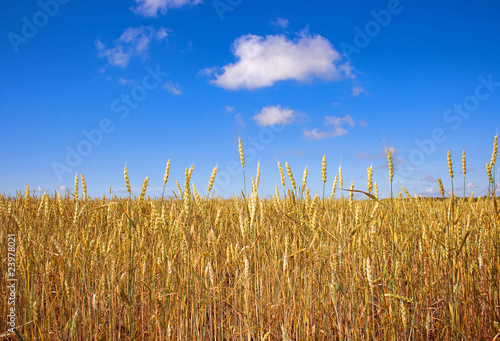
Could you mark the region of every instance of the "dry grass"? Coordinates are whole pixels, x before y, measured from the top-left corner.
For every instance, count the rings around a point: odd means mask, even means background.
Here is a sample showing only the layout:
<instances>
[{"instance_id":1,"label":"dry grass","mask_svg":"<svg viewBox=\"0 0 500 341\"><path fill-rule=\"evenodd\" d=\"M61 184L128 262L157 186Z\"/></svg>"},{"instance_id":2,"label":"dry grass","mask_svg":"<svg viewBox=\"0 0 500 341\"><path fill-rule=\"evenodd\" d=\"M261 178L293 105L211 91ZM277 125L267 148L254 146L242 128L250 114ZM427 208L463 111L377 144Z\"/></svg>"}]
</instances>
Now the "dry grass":
<instances>
[{"instance_id":1,"label":"dry grass","mask_svg":"<svg viewBox=\"0 0 500 341\"><path fill-rule=\"evenodd\" d=\"M17 236L18 331L27 340L357 340L365 339L414 340L492 340L499 331L500 239L498 206L495 198L449 198L442 200L418 197L396 198L379 200L372 194L372 167L368 169L370 200L310 198L305 173L302 186L297 189L290 166L285 163L292 188L284 188L283 198L278 191L270 200L260 199L256 192L259 174L248 197L226 199L202 197L189 185L193 167L186 169L184 192L178 185L181 198L150 199L145 196L149 178L145 180L140 197L91 199L84 194L77 198L71 195L34 197L27 192L13 197L0 197L0 239L5 241L7 232ZM6 330L7 298L6 285L1 285L0 331ZM322 181L326 182L326 159L322 159ZM392 157L387 153L391 180L393 174ZM7 260L2 251L2 269L5 274ZM278 162L283 187L285 183L284 170ZM342 173L334 180L333 194L338 180L342 187ZM125 169L126 188L131 185ZM76 176L74 194L78 192L78 180ZM163 184L168 180L169 162ZM209 181L214 182L216 167Z\"/></svg>"}]
</instances>

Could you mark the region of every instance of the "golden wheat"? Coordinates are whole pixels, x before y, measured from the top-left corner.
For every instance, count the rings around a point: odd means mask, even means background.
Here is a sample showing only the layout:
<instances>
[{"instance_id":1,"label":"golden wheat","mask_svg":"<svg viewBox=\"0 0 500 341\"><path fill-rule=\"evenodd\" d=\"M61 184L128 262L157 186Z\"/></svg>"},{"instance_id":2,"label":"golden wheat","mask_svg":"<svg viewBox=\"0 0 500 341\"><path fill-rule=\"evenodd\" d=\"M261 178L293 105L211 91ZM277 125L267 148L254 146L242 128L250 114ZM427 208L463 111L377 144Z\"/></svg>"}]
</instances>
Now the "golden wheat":
<instances>
[{"instance_id":1,"label":"golden wheat","mask_svg":"<svg viewBox=\"0 0 500 341\"><path fill-rule=\"evenodd\" d=\"M29 187L15 196L0 195L0 239L5 240L7 233L16 235L17 315L18 332L26 340L45 339L78 340L234 340L239 339L262 340L280 339L289 340L359 340L412 339L419 340L494 339L497 334L496 307L500 306L497 276L499 262L500 226L496 199L475 198L473 192L468 200L436 199L415 195L412 199L404 186L392 199L354 200L353 192L360 185L351 181L348 200L334 200L337 183L342 190L342 167L334 178L331 199L321 199L312 186L315 179L307 179L307 167L298 192L290 165L285 163L291 184L285 184L283 166L278 162L283 193L276 187L271 199L259 198L256 191L260 178L260 162L250 195L225 199L211 195L218 167L211 172L207 196L200 195L191 179L194 167L186 168L184 189L176 182L180 196L145 199L149 182L146 176L139 196L132 198L127 168L124 173L128 197L106 196L96 199L86 195L88 185L82 175L76 177L75 192L31 195ZM379 191L371 165L368 169L368 191L378 198ZM8 304L4 298L0 323L6 323ZM493 161L487 164L488 182L493 185ZM388 151L388 165L391 185L393 172ZM163 181L165 187L168 178L169 160ZM441 196L445 196L443 184L438 177ZM8 262L5 255L2 264L5 274ZM13 339L15 334L4 333L1 337ZM81 176L83 196L78 195ZM324 158L320 183L324 182ZM3 298L8 294L4 285ZM464 152L462 166L465 171Z\"/></svg>"}]
</instances>

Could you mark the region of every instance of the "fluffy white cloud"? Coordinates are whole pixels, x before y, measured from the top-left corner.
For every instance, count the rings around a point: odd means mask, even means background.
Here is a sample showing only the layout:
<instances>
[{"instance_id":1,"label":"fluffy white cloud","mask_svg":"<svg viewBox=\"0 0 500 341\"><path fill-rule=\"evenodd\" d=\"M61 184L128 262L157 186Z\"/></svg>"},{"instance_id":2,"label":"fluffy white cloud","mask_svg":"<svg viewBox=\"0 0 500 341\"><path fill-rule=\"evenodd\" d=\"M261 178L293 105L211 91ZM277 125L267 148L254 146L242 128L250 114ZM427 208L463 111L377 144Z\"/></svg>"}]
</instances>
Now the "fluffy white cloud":
<instances>
[{"instance_id":1,"label":"fluffy white cloud","mask_svg":"<svg viewBox=\"0 0 500 341\"><path fill-rule=\"evenodd\" d=\"M284 28L288 27L289 23L289 20L281 17L277 17L276 19L271 22L271 25L276 26L280 28Z\"/></svg>"},{"instance_id":2,"label":"fluffy white cloud","mask_svg":"<svg viewBox=\"0 0 500 341\"><path fill-rule=\"evenodd\" d=\"M258 125L263 127L267 126L278 125L286 125L292 123L297 115L297 114L294 110L287 108L282 108L280 104L276 106L267 106L262 109L261 112L254 116L253 118L257 123Z\"/></svg>"},{"instance_id":3,"label":"fluffy white cloud","mask_svg":"<svg viewBox=\"0 0 500 341\"><path fill-rule=\"evenodd\" d=\"M152 41L160 41L164 39L168 36L168 30L164 28L156 29L150 26L143 26L135 28L130 27L125 29L121 36L112 43L112 46L108 47L99 40L96 43L96 48L98 49L100 57L107 58L109 64L124 68L128 65L129 61L132 56L147 56L148 50Z\"/></svg>"},{"instance_id":4,"label":"fluffy white cloud","mask_svg":"<svg viewBox=\"0 0 500 341\"><path fill-rule=\"evenodd\" d=\"M466 188L477 188L478 186L473 183L470 182L466 184Z\"/></svg>"},{"instance_id":5,"label":"fluffy white cloud","mask_svg":"<svg viewBox=\"0 0 500 341\"><path fill-rule=\"evenodd\" d=\"M297 39L291 40L283 35L269 35L264 37L250 34L237 38L233 44L232 51L236 58L236 62L225 65L222 73L217 75L211 82L223 88L232 90L241 89L254 89L271 86L277 81L292 80L303 82L316 77L328 80L336 80L347 77L352 77L351 73L352 69L348 62L343 62L341 56L327 39L319 35L311 35L304 31L298 35Z\"/></svg>"},{"instance_id":6,"label":"fluffy white cloud","mask_svg":"<svg viewBox=\"0 0 500 341\"><path fill-rule=\"evenodd\" d=\"M182 90L178 85L173 83L174 82L168 82L164 84L163 87L166 91L174 95L178 95L177 96L182 94Z\"/></svg>"},{"instance_id":7,"label":"fluffy white cloud","mask_svg":"<svg viewBox=\"0 0 500 341\"><path fill-rule=\"evenodd\" d=\"M135 13L141 15L145 17L156 17L158 13L165 14L167 10L173 8L177 8L188 5L196 5L202 2L202 0L135 0L136 5L131 7L131 10Z\"/></svg>"},{"instance_id":8,"label":"fluffy white cloud","mask_svg":"<svg viewBox=\"0 0 500 341\"><path fill-rule=\"evenodd\" d=\"M325 119L324 125L330 125L334 127L328 131L320 131L319 129L315 128L311 130L304 129L304 137L315 140L320 140L328 138L332 138L341 136L346 134L349 132L343 126L347 124L348 126L352 127L358 124L364 126L367 124L362 120L357 122L349 115L345 115L344 117L326 116Z\"/></svg>"},{"instance_id":9,"label":"fluffy white cloud","mask_svg":"<svg viewBox=\"0 0 500 341\"><path fill-rule=\"evenodd\" d=\"M366 93L366 91L363 87L359 86L355 86L354 88L353 86L352 92L352 96L356 97L363 93Z\"/></svg>"},{"instance_id":10,"label":"fluffy white cloud","mask_svg":"<svg viewBox=\"0 0 500 341\"><path fill-rule=\"evenodd\" d=\"M427 189L426 187L425 193L432 194L439 194L440 192L440 190L436 188L432 188L428 187Z\"/></svg>"}]
</instances>

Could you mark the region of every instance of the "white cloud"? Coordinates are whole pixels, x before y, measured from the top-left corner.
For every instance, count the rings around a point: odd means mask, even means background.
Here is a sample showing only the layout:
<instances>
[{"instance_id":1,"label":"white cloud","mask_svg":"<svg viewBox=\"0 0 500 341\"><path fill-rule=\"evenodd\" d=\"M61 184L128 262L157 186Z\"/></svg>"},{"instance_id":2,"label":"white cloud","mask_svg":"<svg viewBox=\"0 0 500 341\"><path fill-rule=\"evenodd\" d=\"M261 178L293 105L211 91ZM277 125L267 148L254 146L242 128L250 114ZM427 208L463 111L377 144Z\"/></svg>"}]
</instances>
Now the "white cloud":
<instances>
[{"instance_id":1,"label":"white cloud","mask_svg":"<svg viewBox=\"0 0 500 341\"><path fill-rule=\"evenodd\" d=\"M470 182L466 184L466 188L477 188L478 186L473 183Z\"/></svg>"},{"instance_id":2,"label":"white cloud","mask_svg":"<svg viewBox=\"0 0 500 341\"><path fill-rule=\"evenodd\" d=\"M345 115L344 117L328 116L325 117L325 125L333 125L336 127L340 126L344 123L346 123L350 126L355 126L355 122L353 118L349 115Z\"/></svg>"},{"instance_id":3,"label":"white cloud","mask_svg":"<svg viewBox=\"0 0 500 341\"><path fill-rule=\"evenodd\" d=\"M357 122L349 115L345 115L344 117L326 116L325 119L324 125L333 125L333 128L329 131L320 131L319 129L315 128L311 130L304 129L304 137L315 140L322 140L322 139L339 137L348 133L347 129L342 126L346 124L352 127L358 124L364 126L367 124L362 120Z\"/></svg>"},{"instance_id":4,"label":"white cloud","mask_svg":"<svg viewBox=\"0 0 500 341\"><path fill-rule=\"evenodd\" d=\"M226 111L229 112L233 112L234 110L234 106L232 106L226 105L225 108Z\"/></svg>"},{"instance_id":5,"label":"white cloud","mask_svg":"<svg viewBox=\"0 0 500 341\"><path fill-rule=\"evenodd\" d=\"M213 67L208 67L210 68L205 68L200 70L197 75L209 77L215 74L217 70L217 68Z\"/></svg>"},{"instance_id":6,"label":"white cloud","mask_svg":"<svg viewBox=\"0 0 500 341\"><path fill-rule=\"evenodd\" d=\"M297 114L294 110L287 108L282 108L280 104L276 106L267 106L262 109L261 112L254 116L253 118L257 123L258 125L263 127L267 126L278 125L287 125L293 122Z\"/></svg>"},{"instance_id":7,"label":"white cloud","mask_svg":"<svg viewBox=\"0 0 500 341\"><path fill-rule=\"evenodd\" d=\"M161 29L160 27L160 29L156 31L156 39L160 40L167 37L168 36L168 32L167 29L166 29L162 27Z\"/></svg>"},{"instance_id":8,"label":"white cloud","mask_svg":"<svg viewBox=\"0 0 500 341\"><path fill-rule=\"evenodd\" d=\"M233 43L232 51L236 58L236 62L225 65L221 74L216 74L212 83L223 88L232 90L243 89L254 89L271 86L277 81L294 80L301 82L308 81L315 77L330 80L337 80L347 77L352 77L351 73L352 69L348 62L342 62L342 57L327 39L319 35L311 35L304 31L298 35L297 39L291 40L283 35L269 35L264 37L250 34L239 37ZM206 74L214 69L207 69Z\"/></svg>"},{"instance_id":9,"label":"white cloud","mask_svg":"<svg viewBox=\"0 0 500 341\"><path fill-rule=\"evenodd\" d=\"M166 28L161 28L158 30L150 26L143 26L135 28L130 27L125 29L121 36L112 43L112 46L108 47L99 40L96 43L96 47L99 52L99 57L107 58L109 64L121 67L123 68L127 66L131 57L136 56L141 56L146 57L151 43L153 41L160 41L166 38L168 34Z\"/></svg>"},{"instance_id":10,"label":"white cloud","mask_svg":"<svg viewBox=\"0 0 500 341\"><path fill-rule=\"evenodd\" d=\"M356 97L363 93L366 93L366 91L363 87L359 86L355 86L354 88L353 86L352 92L352 96Z\"/></svg>"},{"instance_id":11,"label":"white cloud","mask_svg":"<svg viewBox=\"0 0 500 341\"><path fill-rule=\"evenodd\" d=\"M319 131L316 127L311 130L304 129L304 136L310 139L317 140L322 140L328 138L333 138L341 136L347 134L348 132L347 130L341 127L334 127L333 130L325 132L326 131Z\"/></svg>"},{"instance_id":12,"label":"white cloud","mask_svg":"<svg viewBox=\"0 0 500 341\"><path fill-rule=\"evenodd\" d=\"M289 24L289 20L281 17L277 17L276 19L271 22L271 25L281 28L283 28L283 29L287 28Z\"/></svg>"},{"instance_id":13,"label":"white cloud","mask_svg":"<svg viewBox=\"0 0 500 341\"><path fill-rule=\"evenodd\" d=\"M156 17L159 11L162 14L166 14L168 9L177 8L188 5L196 5L202 2L202 0L135 0L136 5L129 8L135 13L141 15L145 17Z\"/></svg>"},{"instance_id":14,"label":"white cloud","mask_svg":"<svg viewBox=\"0 0 500 341\"><path fill-rule=\"evenodd\" d=\"M432 194L439 194L440 192L437 188L433 188L430 187L426 188L425 193Z\"/></svg>"},{"instance_id":15,"label":"white cloud","mask_svg":"<svg viewBox=\"0 0 500 341\"><path fill-rule=\"evenodd\" d=\"M172 94L177 96L182 94L182 89L176 84L172 82L168 82L164 84L163 87L166 91Z\"/></svg>"}]
</instances>

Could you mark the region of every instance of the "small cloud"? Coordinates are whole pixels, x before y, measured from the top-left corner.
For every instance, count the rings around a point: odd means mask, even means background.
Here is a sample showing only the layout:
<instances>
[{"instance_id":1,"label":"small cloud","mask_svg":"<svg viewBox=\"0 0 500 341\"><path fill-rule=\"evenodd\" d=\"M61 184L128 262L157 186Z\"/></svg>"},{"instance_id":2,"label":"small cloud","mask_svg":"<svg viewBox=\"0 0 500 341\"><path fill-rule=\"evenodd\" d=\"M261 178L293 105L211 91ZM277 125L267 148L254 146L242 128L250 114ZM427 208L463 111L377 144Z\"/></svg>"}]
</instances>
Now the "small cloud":
<instances>
[{"instance_id":1,"label":"small cloud","mask_svg":"<svg viewBox=\"0 0 500 341\"><path fill-rule=\"evenodd\" d=\"M438 194L440 193L439 189L435 188L428 187L427 189L426 187L425 193L430 194Z\"/></svg>"},{"instance_id":2,"label":"small cloud","mask_svg":"<svg viewBox=\"0 0 500 341\"><path fill-rule=\"evenodd\" d=\"M147 57L149 48L152 41L162 41L167 35L167 31L164 27L157 30L150 26L143 26L135 28L130 27L125 29L121 36L117 39L113 41L112 45L109 47L99 40L96 41L95 45L99 53L99 57L107 59L109 64L123 68L127 66L131 58L135 56Z\"/></svg>"},{"instance_id":3,"label":"small cloud","mask_svg":"<svg viewBox=\"0 0 500 341\"><path fill-rule=\"evenodd\" d=\"M234 106L232 106L226 105L225 108L226 112L232 113L234 110Z\"/></svg>"},{"instance_id":4,"label":"small cloud","mask_svg":"<svg viewBox=\"0 0 500 341\"><path fill-rule=\"evenodd\" d=\"M130 79L120 78L119 77L118 81L120 84L125 85L134 85L135 83L134 81Z\"/></svg>"},{"instance_id":5,"label":"small cloud","mask_svg":"<svg viewBox=\"0 0 500 341\"><path fill-rule=\"evenodd\" d=\"M281 17L277 17L275 20L271 21L271 25L274 26L285 29L287 28L289 24L289 20Z\"/></svg>"},{"instance_id":6,"label":"small cloud","mask_svg":"<svg viewBox=\"0 0 500 341\"><path fill-rule=\"evenodd\" d=\"M333 138L338 137L344 135L348 133L347 129L342 126L346 124L352 127L359 123L354 120L350 115L345 115L344 117L330 116L326 116L325 119L324 126L333 125L333 128L329 131L320 131L316 128L310 130L304 129L304 137L314 140L322 140L328 138Z\"/></svg>"},{"instance_id":7,"label":"small cloud","mask_svg":"<svg viewBox=\"0 0 500 341\"><path fill-rule=\"evenodd\" d=\"M433 176L428 174L426 174L422 176L421 179L422 180L429 183L436 183L437 179Z\"/></svg>"},{"instance_id":8,"label":"small cloud","mask_svg":"<svg viewBox=\"0 0 500 341\"><path fill-rule=\"evenodd\" d=\"M466 188L478 188L478 186L471 182L470 182L466 184Z\"/></svg>"},{"instance_id":9,"label":"small cloud","mask_svg":"<svg viewBox=\"0 0 500 341\"><path fill-rule=\"evenodd\" d=\"M363 87L359 86L355 86L354 88L353 86L352 92L352 96L356 97L362 94L362 93L366 93L366 91Z\"/></svg>"},{"instance_id":10,"label":"small cloud","mask_svg":"<svg viewBox=\"0 0 500 341\"><path fill-rule=\"evenodd\" d=\"M34 189L35 192L42 193L47 193L48 191L48 190L46 187L45 189L43 188L39 185Z\"/></svg>"},{"instance_id":11,"label":"small cloud","mask_svg":"<svg viewBox=\"0 0 500 341\"><path fill-rule=\"evenodd\" d=\"M201 3L203 0L135 0L137 6L132 6L130 9L135 13L142 16L147 17L157 17L159 11L162 14L166 14L167 10L174 8L178 8L189 5L189 6L193 6Z\"/></svg>"},{"instance_id":12,"label":"small cloud","mask_svg":"<svg viewBox=\"0 0 500 341\"><path fill-rule=\"evenodd\" d=\"M182 89L176 84L172 82L166 82L168 83L164 83L163 88L168 92L173 95L177 95L176 96L182 95Z\"/></svg>"},{"instance_id":13,"label":"small cloud","mask_svg":"<svg viewBox=\"0 0 500 341\"><path fill-rule=\"evenodd\" d=\"M57 190L60 192L65 192L67 190L67 186L63 185L59 186Z\"/></svg>"},{"instance_id":14,"label":"small cloud","mask_svg":"<svg viewBox=\"0 0 500 341\"><path fill-rule=\"evenodd\" d=\"M344 117L328 116L325 117L325 125L330 125L339 126L343 124L343 123L347 123L350 126L355 126L356 123L355 122L353 118L349 115L345 115Z\"/></svg>"},{"instance_id":15,"label":"small cloud","mask_svg":"<svg viewBox=\"0 0 500 341\"><path fill-rule=\"evenodd\" d=\"M292 123L297 115L295 111L291 109L287 108L282 108L280 104L276 106L267 106L262 109L260 113L254 116L253 118L257 123L261 127L277 125L287 125Z\"/></svg>"},{"instance_id":16,"label":"small cloud","mask_svg":"<svg viewBox=\"0 0 500 341\"><path fill-rule=\"evenodd\" d=\"M164 28L159 28L161 29L157 30L156 35L156 39L161 40L166 37L168 36L168 31Z\"/></svg>"},{"instance_id":17,"label":"small cloud","mask_svg":"<svg viewBox=\"0 0 500 341\"><path fill-rule=\"evenodd\" d=\"M213 75L217 72L218 68L214 67L210 67L202 69L198 72L198 75L207 77L211 77Z\"/></svg>"},{"instance_id":18,"label":"small cloud","mask_svg":"<svg viewBox=\"0 0 500 341\"><path fill-rule=\"evenodd\" d=\"M210 82L227 90L246 89L250 90L272 86L278 81L293 80L300 82L307 82L315 77L331 81L340 80L348 77L353 78L352 69L348 62L344 61L341 55L333 46L329 40L320 35L311 35L305 30L298 34L297 38L292 40L283 35L276 35L260 36L249 34L237 38L233 43L232 51L237 62L224 65L222 74L215 74L215 79Z\"/></svg>"}]
</instances>

